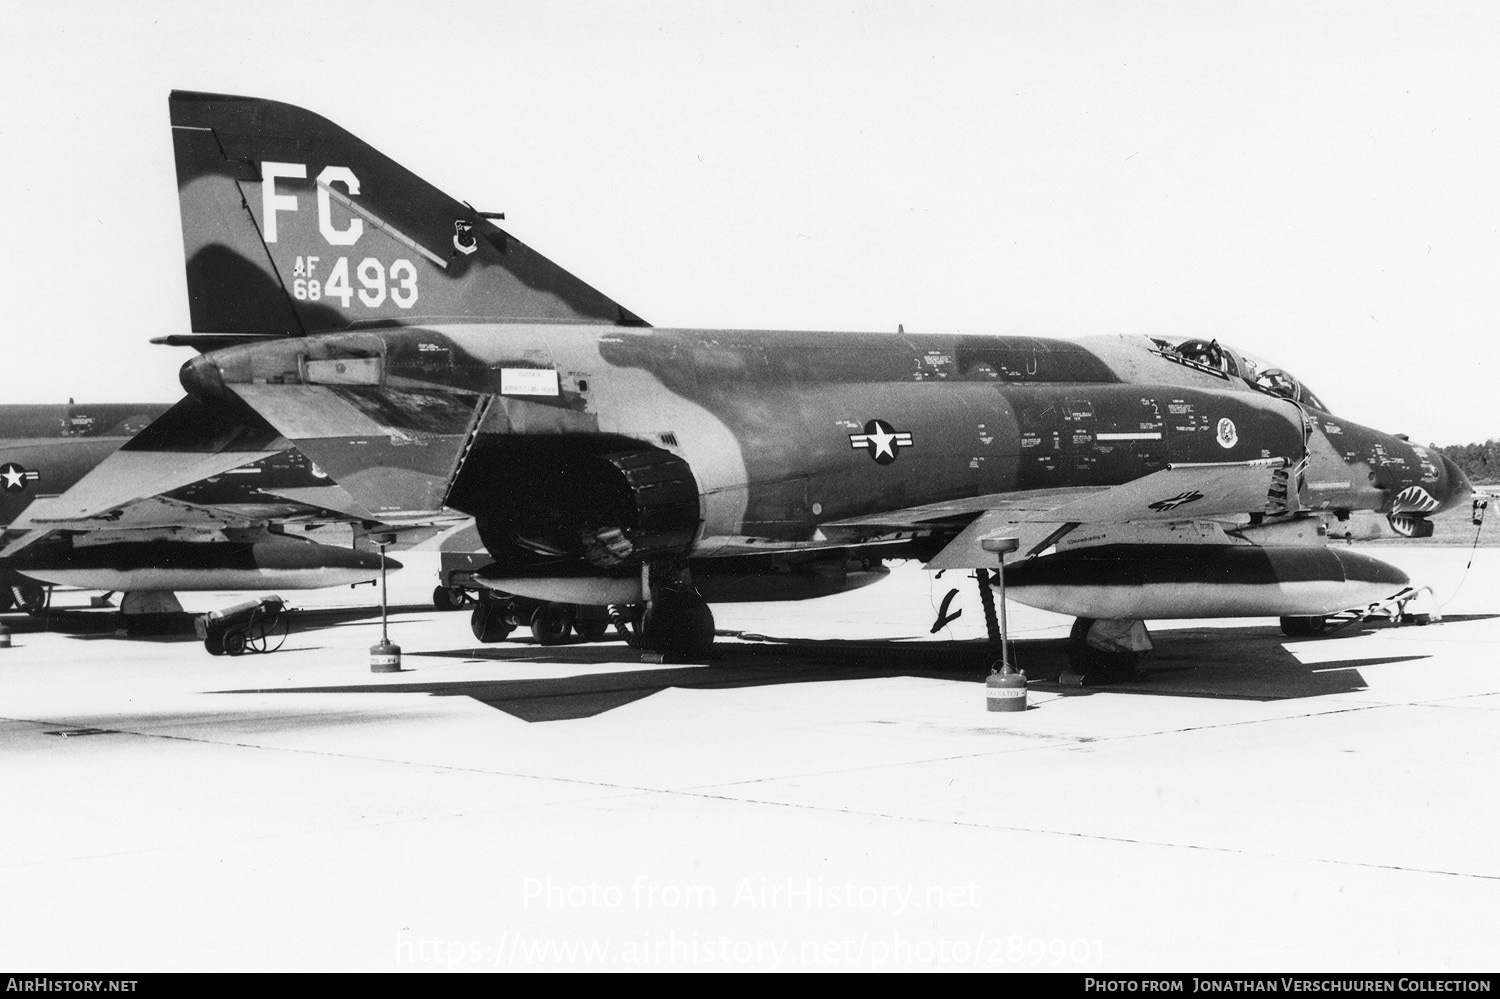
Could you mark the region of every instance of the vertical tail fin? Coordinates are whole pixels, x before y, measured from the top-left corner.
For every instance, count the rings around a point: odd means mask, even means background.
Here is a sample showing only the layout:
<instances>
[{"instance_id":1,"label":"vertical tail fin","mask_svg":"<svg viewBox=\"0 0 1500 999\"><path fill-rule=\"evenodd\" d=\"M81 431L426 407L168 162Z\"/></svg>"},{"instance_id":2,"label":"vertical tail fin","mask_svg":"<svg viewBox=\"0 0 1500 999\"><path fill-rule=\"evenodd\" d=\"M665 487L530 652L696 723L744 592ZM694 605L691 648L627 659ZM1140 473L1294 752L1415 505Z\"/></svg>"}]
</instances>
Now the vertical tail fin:
<instances>
[{"instance_id":1,"label":"vertical tail fin","mask_svg":"<svg viewBox=\"0 0 1500 999\"><path fill-rule=\"evenodd\" d=\"M173 91L170 104L193 332L306 335L370 321L404 324L442 319L593 322L634 326L649 324L501 230L467 204L454 200L328 120L292 105L252 98Z\"/></svg>"}]
</instances>

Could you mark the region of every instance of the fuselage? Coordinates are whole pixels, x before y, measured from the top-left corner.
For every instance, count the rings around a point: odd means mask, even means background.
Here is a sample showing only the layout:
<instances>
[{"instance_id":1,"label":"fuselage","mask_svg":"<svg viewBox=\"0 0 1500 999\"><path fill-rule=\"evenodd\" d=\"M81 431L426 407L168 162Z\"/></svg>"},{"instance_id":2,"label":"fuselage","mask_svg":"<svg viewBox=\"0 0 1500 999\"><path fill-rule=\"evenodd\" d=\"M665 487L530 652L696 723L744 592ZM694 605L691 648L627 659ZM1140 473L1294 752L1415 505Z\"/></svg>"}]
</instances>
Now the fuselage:
<instances>
[{"instance_id":1,"label":"fuselage","mask_svg":"<svg viewBox=\"0 0 1500 999\"><path fill-rule=\"evenodd\" d=\"M567 508L590 478L557 473L578 457L636 448L679 462L698 502L691 547L695 555L813 542L823 526L893 511L1004 494L1118 485L1174 464L1281 458L1305 463L1303 495L1314 509L1435 512L1463 502L1469 486L1452 463L1398 437L1335 418L1314 405L1253 387L1247 380L1177 357L1163 342L1140 336L1096 337L1072 341L1028 337L635 329L599 326L458 323L327 335L218 350L183 366L188 391L211 396L232 385L320 385L365 411L386 439L367 433L358 442L363 461L400 468L431 443L466 437L464 467L449 497L454 506L483 520L503 493L524 495L528 507ZM515 524L521 543L549 548L542 527ZM446 416L433 399L460 400Z\"/></svg>"}]
</instances>

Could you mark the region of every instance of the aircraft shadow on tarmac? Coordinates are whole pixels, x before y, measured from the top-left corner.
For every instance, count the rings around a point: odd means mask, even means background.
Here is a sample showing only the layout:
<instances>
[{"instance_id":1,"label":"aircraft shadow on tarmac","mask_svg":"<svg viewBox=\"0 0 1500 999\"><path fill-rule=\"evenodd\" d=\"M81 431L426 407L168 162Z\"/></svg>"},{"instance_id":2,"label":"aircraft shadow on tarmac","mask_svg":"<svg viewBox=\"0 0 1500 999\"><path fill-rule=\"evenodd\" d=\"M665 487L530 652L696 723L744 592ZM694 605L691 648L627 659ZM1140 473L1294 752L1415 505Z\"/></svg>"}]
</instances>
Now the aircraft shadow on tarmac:
<instances>
[{"instance_id":1,"label":"aircraft shadow on tarmac","mask_svg":"<svg viewBox=\"0 0 1500 999\"><path fill-rule=\"evenodd\" d=\"M194 619L200 615L183 612L147 615L127 627L123 616L115 609L50 608L33 614L17 613L4 615L5 625L14 633L60 632L84 640L117 639L122 631L128 631L131 640L170 643L199 641L194 628ZM285 612L292 633L321 631L333 628L353 626L368 626L371 620L380 618L380 608L370 607L298 609ZM418 612L437 613L429 606L390 607L390 614Z\"/></svg>"},{"instance_id":2,"label":"aircraft shadow on tarmac","mask_svg":"<svg viewBox=\"0 0 1500 999\"><path fill-rule=\"evenodd\" d=\"M673 665L643 665L643 669L547 678L393 682L309 687L261 689L255 693L425 693L435 696L466 696L528 722L579 719L595 716L670 688L706 690L912 676L981 684L998 657L996 648L981 642L787 640L719 643L711 660ZM1359 667L1424 660L1426 655L1358 657L1357 632L1314 641L1345 645L1351 656L1304 665L1287 647L1290 643L1275 626L1220 629L1191 629L1155 633L1156 650L1141 660L1141 679L1095 688L1063 687L1058 679L1069 667L1066 639L1020 641L1012 644L1012 661L1026 672L1034 690L1077 696L1106 691L1136 695L1195 696L1269 701L1358 691L1367 687ZM409 658L456 658L471 662L583 665L613 663L639 655L618 642L545 647L530 642L404 654Z\"/></svg>"}]
</instances>

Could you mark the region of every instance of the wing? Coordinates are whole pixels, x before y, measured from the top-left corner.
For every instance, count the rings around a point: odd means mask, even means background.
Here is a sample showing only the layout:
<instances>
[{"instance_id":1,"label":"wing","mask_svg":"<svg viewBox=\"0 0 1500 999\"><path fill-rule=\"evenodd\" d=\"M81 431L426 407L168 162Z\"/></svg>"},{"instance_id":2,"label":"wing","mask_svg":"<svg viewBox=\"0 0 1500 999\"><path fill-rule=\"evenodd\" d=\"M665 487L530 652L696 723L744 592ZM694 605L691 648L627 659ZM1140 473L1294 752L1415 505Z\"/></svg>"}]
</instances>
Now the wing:
<instances>
[{"instance_id":1,"label":"wing","mask_svg":"<svg viewBox=\"0 0 1500 999\"><path fill-rule=\"evenodd\" d=\"M331 476L372 519L434 514L443 508L445 495L484 411L487 396L368 387L357 385L313 385L295 386L235 386L236 394Z\"/></svg>"}]
</instances>

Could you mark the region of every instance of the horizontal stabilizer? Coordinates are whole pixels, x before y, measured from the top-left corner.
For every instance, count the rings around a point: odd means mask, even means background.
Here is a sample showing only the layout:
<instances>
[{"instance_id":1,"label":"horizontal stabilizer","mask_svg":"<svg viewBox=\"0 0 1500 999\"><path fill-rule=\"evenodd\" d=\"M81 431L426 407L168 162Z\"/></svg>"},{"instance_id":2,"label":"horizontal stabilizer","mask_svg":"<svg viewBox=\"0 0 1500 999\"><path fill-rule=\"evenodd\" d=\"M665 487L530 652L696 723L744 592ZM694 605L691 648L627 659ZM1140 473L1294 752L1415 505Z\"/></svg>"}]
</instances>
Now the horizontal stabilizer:
<instances>
[{"instance_id":1,"label":"horizontal stabilizer","mask_svg":"<svg viewBox=\"0 0 1500 999\"><path fill-rule=\"evenodd\" d=\"M358 386L233 385L232 390L333 479L355 503L378 519L438 512L481 412L481 397Z\"/></svg>"},{"instance_id":2,"label":"horizontal stabilizer","mask_svg":"<svg viewBox=\"0 0 1500 999\"><path fill-rule=\"evenodd\" d=\"M266 493L297 504L329 511L357 520L378 520L363 504L358 502L341 486L334 484L325 486L274 488L265 489Z\"/></svg>"}]
</instances>

